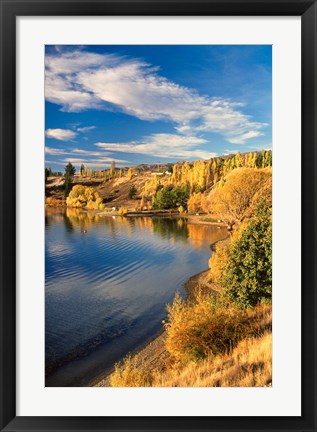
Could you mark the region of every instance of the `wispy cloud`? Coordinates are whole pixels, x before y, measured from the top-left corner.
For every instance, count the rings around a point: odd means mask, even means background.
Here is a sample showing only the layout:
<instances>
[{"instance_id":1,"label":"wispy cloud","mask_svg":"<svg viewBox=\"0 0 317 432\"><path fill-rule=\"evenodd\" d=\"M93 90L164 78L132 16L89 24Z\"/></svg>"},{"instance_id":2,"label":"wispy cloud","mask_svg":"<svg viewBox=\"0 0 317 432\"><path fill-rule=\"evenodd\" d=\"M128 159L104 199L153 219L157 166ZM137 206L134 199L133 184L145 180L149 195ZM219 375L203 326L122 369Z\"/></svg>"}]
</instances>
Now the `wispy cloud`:
<instances>
[{"instance_id":1,"label":"wispy cloud","mask_svg":"<svg viewBox=\"0 0 317 432\"><path fill-rule=\"evenodd\" d=\"M251 131L238 136L232 138L228 138L228 141L234 144L244 144L247 140L264 135L262 132L258 131Z\"/></svg>"},{"instance_id":2,"label":"wispy cloud","mask_svg":"<svg viewBox=\"0 0 317 432\"><path fill-rule=\"evenodd\" d=\"M116 165L119 166L129 165L130 163L129 161L120 159L104 157L102 157L94 159L80 158L69 157L59 161L61 165L62 164L65 164L69 162L77 166L83 164L89 167L98 168L103 168L101 169L109 168L111 163L115 160Z\"/></svg>"},{"instance_id":3,"label":"wispy cloud","mask_svg":"<svg viewBox=\"0 0 317 432\"><path fill-rule=\"evenodd\" d=\"M108 153L104 153L100 152L86 150L82 149L77 149L77 148L72 150L72 153L85 155L86 156L104 156L108 155Z\"/></svg>"},{"instance_id":4,"label":"wispy cloud","mask_svg":"<svg viewBox=\"0 0 317 432\"><path fill-rule=\"evenodd\" d=\"M69 155L74 156L75 154L75 159L73 160L76 160L76 155L79 155L86 158L89 158L98 156L100 159L100 161L106 161L108 162L113 160L114 158L109 157L108 158L109 154L108 152L87 150L77 148L71 149L67 149L55 148L46 146L45 149L45 153L49 155L56 155L54 156L63 155ZM129 162L124 160L120 160L120 162Z\"/></svg>"},{"instance_id":5,"label":"wispy cloud","mask_svg":"<svg viewBox=\"0 0 317 432\"><path fill-rule=\"evenodd\" d=\"M100 142L95 144L96 146L105 150L119 152L144 154L164 158L177 158L181 159L196 158L208 159L217 155L216 154L208 151L197 149L197 147L206 143L207 141L203 138L192 136L185 136L173 134L166 134L163 133L159 134L154 134L144 138L141 142L133 141L126 143L114 143Z\"/></svg>"},{"instance_id":6,"label":"wispy cloud","mask_svg":"<svg viewBox=\"0 0 317 432\"><path fill-rule=\"evenodd\" d=\"M88 132L96 128L96 126L87 126L85 127L77 127L76 131L77 130L79 132L83 133Z\"/></svg>"},{"instance_id":7,"label":"wispy cloud","mask_svg":"<svg viewBox=\"0 0 317 432\"><path fill-rule=\"evenodd\" d=\"M49 155L58 155L67 154L67 152L65 150L61 149L54 148L48 147L46 145L45 149L45 153Z\"/></svg>"},{"instance_id":8,"label":"wispy cloud","mask_svg":"<svg viewBox=\"0 0 317 432\"><path fill-rule=\"evenodd\" d=\"M52 138L58 140L64 141L68 141L73 139L76 137L77 133L71 130L58 128L56 129L47 129L45 132L46 137L48 138Z\"/></svg>"},{"instance_id":9,"label":"wispy cloud","mask_svg":"<svg viewBox=\"0 0 317 432\"><path fill-rule=\"evenodd\" d=\"M262 130L267 124L255 121L248 115L242 112L242 104L209 95L199 95L195 90L178 84L160 75L158 69L138 59L130 59L113 55L103 55L81 51L61 52L46 56L46 99L61 106L63 111L77 112L90 109L100 109L117 110L146 121L162 120L171 122L178 133L191 136L203 131L219 133L232 143L239 144L263 134Z\"/></svg>"}]
</instances>

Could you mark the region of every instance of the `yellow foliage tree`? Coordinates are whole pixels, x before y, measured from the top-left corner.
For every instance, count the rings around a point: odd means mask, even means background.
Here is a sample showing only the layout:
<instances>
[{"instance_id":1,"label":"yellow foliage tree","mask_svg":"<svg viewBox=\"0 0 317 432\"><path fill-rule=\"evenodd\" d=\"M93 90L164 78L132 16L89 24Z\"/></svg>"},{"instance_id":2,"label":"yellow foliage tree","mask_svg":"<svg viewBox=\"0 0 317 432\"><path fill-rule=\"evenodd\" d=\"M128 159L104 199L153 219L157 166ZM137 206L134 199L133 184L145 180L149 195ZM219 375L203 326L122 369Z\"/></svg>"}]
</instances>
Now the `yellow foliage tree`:
<instances>
[{"instance_id":1,"label":"yellow foliage tree","mask_svg":"<svg viewBox=\"0 0 317 432\"><path fill-rule=\"evenodd\" d=\"M141 211L144 209L145 205L145 197L143 193L142 194L140 203L140 207Z\"/></svg>"},{"instance_id":2,"label":"yellow foliage tree","mask_svg":"<svg viewBox=\"0 0 317 432\"><path fill-rule=\"evenodd\" d=\"M190 213L194 213L198 212L202 210L202 200L203 194L199 192L192 195L190 197L187 204L188 210Z\"/></svg>"},{"instance_id":3,"label":"yellow foliage tree","mask_svg":"<svg viewBox=\"0 0 317 432\"><path fill-rule=\"evenodd\" d=\"M244 218L251 217L254 212L255 207L255 203L259 201L264 195L268 201L271 194L271 179L272 173L271 168L261 169L243 168L239 168L234 170L226 176L224 184L216 187L211 191L208 197L210 212L219 215L222 220L231 228L234 223L241 223Z\"/></svg>"},{"instance_id":4,"label":"yellow foliage tree","mask_svg":"<svg viewBox=\"0 0 317 432\"><path fill-rule=\"evenodd\" d=\"M93 210L103 210L106 206L102 203L102 199L99 194L94 188L81 185L75 185L72 189L67 198L66 203L68 207L81 208L85 208Z\"/></svg>"},{"instance_id":5,"label":"yellow foliage tree","mask_svg":"<svg viewBox=\"0 0 317 432\"><path fill-rule=\"evenodd\" d=\"M127 173L129 180L131 180L133 176L133 169L131 168L129 168Z\"/></svg>"}]
</instances>

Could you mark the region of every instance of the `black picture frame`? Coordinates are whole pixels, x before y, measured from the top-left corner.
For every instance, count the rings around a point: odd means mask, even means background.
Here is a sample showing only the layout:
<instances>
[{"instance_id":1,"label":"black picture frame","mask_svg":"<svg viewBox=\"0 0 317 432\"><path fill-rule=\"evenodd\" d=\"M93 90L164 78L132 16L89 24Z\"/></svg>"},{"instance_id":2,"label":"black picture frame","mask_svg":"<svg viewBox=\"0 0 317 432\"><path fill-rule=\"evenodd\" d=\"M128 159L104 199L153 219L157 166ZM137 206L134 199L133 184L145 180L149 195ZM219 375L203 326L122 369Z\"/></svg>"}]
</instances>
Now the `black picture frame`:
<instances>
[{"instance_id":1,"label":"black picture frame","mask_svg":"<svg viewBox=\"0 0 317 432\"><path fill-rule=\"evenodd\" d=\"M161 431L184 430L244 431L316 431L316 335L316 237L316 163L317 77L316 73L317 59L317 1L307 0L166 0L145 1L113 0L64 0L0 0L1 58L1 116L0 177L1 181L0 244L1 305L0 396L0 431L109 431L150 430ZM302 260L301 264L302 280L302 415L298 417L104 417L22 417L16 416L16 221L16 70L16 16L65 16L77 16L124 15L133 16L159 15L164 16L301 16L302 56L301 64L302 78L302 141L301 145L302 175Z\"/></svg>"}]
</instances>

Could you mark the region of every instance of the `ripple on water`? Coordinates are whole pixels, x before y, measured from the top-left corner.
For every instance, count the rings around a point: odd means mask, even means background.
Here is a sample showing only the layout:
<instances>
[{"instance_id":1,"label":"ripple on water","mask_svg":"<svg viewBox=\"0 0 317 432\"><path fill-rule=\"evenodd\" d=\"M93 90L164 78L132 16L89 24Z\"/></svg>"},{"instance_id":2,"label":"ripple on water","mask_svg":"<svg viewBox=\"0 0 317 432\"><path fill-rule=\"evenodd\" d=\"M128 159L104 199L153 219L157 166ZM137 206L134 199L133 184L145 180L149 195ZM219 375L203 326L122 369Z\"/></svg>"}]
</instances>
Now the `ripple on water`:
<instances>
[{"instance_id":1,"label":"ripple on water","mask_svg":"<svg viewBox=\"0 0 317 432\"><path fill-rule=\"evenodd\" d=\"M210 255L209 244L213 242L213 235L219 236L219 231L213 227L204 230L199 239L199 228L187 230L183 222L178 225L176 220L140 218L134 220L123 218L112 219L104 217L93 222L82 215L78 218L68 216L61 211L61 217L51 217L48 210L46 217L46 296L45 313L46 367L47 385L83 385L103 370L153 336L153 332L158 331L166 314L166 303L172 301L176 291L183 292L183 283L188 277L205 269ZM83 227L88 230L83 234Z\"/></svg>"}]
</instances>

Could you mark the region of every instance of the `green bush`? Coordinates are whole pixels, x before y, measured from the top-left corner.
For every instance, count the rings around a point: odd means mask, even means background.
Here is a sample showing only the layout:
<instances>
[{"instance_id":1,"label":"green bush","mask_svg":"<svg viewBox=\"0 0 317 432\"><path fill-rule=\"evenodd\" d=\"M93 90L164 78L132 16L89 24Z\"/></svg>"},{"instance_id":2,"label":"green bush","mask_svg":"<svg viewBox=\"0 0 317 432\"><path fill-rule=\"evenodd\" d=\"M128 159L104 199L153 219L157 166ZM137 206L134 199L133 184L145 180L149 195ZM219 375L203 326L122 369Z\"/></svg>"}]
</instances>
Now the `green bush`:
<instances>
[{"instance_id":1,"label":"green bush","mask_svg":"<svg viewBox=\"0 0 317 432\"><path fill-rule=\"evenodd\" d=\"M189 188L187 185L183 187L177 186L179 187L173 188L172 186L164 187L159 188L154 197L154 202L153 207L157 209L170 209L179 208L181 205L186 211L187 207L187 202L189 198Z\"/></svg>"},{"instance_id":2,"label":"green bush","mask_svg":"<svg viewBox=\"0 0 317 432\"><path fill-rule=\"evenodd\" d=\"M233 244L226 264L224 268L221 283L224 290L224 294L227 298L242 307L247 307L254 306L260 301L267 301L271 299L272 293L272 231L271 212L264 201L259 204L255 217L251 219L248 226L242 233L238 240Z\"/></svg>"},{"instance_id":3,"label":"green bush","mask_svg":"<svg viewBox=\"0 0 317 432\"><path fill-rule=\"evenodd\" d=\"M137 193L137 189L136 189L135 185L131 185L131 187L130 187L128 195L129 199L134 199Z\"/></svg>"}]
</instances>

